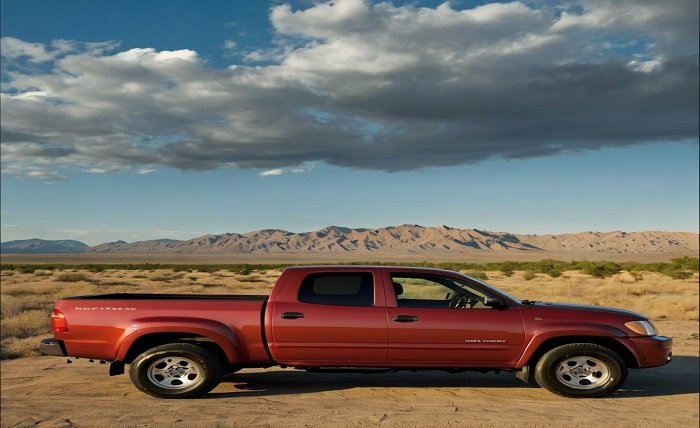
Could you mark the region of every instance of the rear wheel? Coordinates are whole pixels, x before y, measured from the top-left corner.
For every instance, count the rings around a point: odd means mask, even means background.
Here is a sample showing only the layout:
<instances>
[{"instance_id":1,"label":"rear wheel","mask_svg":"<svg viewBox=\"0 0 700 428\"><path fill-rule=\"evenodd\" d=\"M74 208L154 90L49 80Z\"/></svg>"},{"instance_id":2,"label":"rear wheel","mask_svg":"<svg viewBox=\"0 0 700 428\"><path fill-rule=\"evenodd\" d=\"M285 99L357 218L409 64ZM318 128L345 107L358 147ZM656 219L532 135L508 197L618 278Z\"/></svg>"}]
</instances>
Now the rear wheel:
<instances>
[{"instance_id":1,"label":"rear wheel","mask_svg":"<svg viewBox=\"0 0 700 428\"><path fill-rule=\"evenodd\" d=\"M186 343L173 343L152 348L139 355L132 363L130 367L130 377L135 386L145 393L161 398L193 398L207 393L218 385L222 376L222 366L220 360L213 354L204 348Z\"/></svg>"},{"instance_id":2,"label":"rear wheel","mask_svg":"<svg viewBox=\"0 0 700 428\"><path fill-rule=\"evenodd\" d=\"M607 395L619 388L627 377L627 368L624 362L617 353L605 347L590 343L575 343L560 346L552 349L542 356L535 367L535 379L539 385L556 394L567 397L595 397Z\"/></svg>"}]
</instances>

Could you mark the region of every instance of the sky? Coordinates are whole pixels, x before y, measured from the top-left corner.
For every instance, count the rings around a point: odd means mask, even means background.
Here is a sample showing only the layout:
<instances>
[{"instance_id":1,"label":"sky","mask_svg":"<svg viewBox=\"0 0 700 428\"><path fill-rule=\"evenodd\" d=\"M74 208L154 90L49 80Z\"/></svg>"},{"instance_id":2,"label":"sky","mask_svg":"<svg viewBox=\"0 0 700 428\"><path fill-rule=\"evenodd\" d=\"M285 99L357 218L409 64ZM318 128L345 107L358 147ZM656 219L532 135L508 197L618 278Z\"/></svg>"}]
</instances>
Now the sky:
<instances>
[{"instance_id":1,"label":"sky","mask_svg":"<svg viewBox=\"0 0 700 428\"><path fill-rule=\"evenodd\" d=\"M533 234L620 230L699 231L698 90L698 2L694 0L654 1L600 0L498 2L366 1L123 1L118 2L2 0L1 7L1 241L34 238L79 240L92 245L113 240L187 239L206 234L277 228L298 232L316 230L331 225L372 228L403 224L438 225Z\"/></svg>"}]
</instances>

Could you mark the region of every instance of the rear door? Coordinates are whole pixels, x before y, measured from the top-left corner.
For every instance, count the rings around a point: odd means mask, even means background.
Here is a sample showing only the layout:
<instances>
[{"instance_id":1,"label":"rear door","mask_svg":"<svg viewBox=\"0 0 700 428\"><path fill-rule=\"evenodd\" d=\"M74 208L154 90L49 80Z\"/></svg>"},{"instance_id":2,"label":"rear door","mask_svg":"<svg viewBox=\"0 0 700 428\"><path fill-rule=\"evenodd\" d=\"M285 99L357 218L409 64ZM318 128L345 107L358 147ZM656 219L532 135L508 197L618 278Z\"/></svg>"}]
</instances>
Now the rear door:
<instances>
[{"instance_id":1,"label":"rear door","mask_svg":"<svg viewBox=\"0 0 700 428\"><path fill-rule=\"evenodd\" d=\"M296 272L286 280L281 291L270 305L266 319L272 337L268 338L272 355L278 362L298 366L376 365L385 363L386 358L388 331L387 311L380 276L375 271L322 272Z\"/></svg>"},{"instance_id":2,"label":"rear door","mask_svg":"<svg viewBox=\"0 0 700 428\"><path fill-rule=\"evenodd\" d=\"M394 294L388 299L389 337L387 362L391 365L403 365L457 367L509 367L517 361L523 348L524 332L520 311L515 307L500 309L486 307L483 303L489 292L465 281L456 278L434 274L421 274L396 272L386 279L392 281Z\"/></svg>"}]
</instances>

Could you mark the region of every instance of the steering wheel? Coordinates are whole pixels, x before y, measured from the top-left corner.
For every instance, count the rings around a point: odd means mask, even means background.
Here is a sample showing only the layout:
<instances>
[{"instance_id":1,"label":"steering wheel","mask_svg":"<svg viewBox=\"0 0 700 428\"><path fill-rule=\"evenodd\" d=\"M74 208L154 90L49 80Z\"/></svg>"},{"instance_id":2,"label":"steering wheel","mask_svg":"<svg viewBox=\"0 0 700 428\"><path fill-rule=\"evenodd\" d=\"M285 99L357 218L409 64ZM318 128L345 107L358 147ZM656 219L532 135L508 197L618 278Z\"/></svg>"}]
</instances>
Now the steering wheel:
<instances>
[{"instance_id":1,"label":"steering wheel","mask_svg":"<svg viewBox=\"0 0 700 428\"><path fill-rule=\"evenodd\" d=\"M468 305L470 304L470 300L467 296L456 293L455 293L450 300L449 305L450 308L464 308Z\"/></svg>"}]
</instances>

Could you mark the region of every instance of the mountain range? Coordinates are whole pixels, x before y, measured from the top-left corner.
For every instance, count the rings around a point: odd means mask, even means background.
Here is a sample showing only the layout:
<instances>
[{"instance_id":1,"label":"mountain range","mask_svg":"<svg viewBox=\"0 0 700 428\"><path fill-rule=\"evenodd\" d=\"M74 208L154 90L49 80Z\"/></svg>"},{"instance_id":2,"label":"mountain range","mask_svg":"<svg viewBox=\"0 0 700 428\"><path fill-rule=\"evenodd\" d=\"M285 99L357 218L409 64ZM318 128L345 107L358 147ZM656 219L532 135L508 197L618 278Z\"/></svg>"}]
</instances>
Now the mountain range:
<instances>
[{"instance_id":1,"label":"mountain range","mask_svg":"<svg viewBox=\"0 0 700 428\"><path fill-rule=\"evenodd\" d=\"M86 244L82 242L73 240L46 240L35 238L32 239L18 240L5 242L0 245L0 252L5 253L14 253L18 254L25 253L78 253L88 251L90 247Z\"/></svg>"},{"instance_id":2,"label":"mountain range","mask_svg":"<svg viewBox=\"0 0 700 428\"><path fill-rule=\"evenodd\" d=\"M207 254L346 254L415 254L506 252L581 252L604 253L655 253L696 254L699 250L699 237L698 233L653 231L631 232L587 232L563 234L532 235L446 227L425 227L417 225L403 225L373 229L330 226L316 231L296 233L278 229L267 229L245 233L228 233L202 236L188 240L161 239L133 242L118 241L89 246L79 241L31 239L5 242L0 245L0 253L162 253Z\"/></svg>"}]
</instances>

